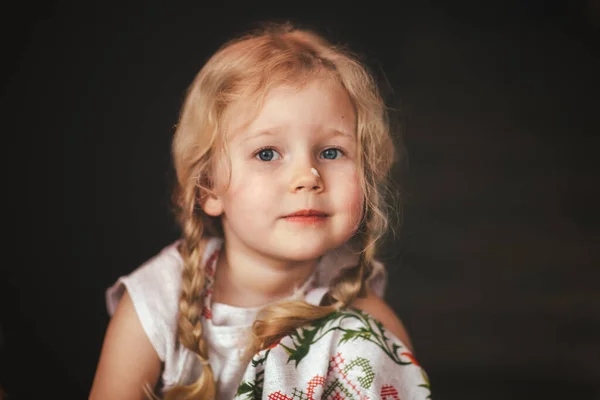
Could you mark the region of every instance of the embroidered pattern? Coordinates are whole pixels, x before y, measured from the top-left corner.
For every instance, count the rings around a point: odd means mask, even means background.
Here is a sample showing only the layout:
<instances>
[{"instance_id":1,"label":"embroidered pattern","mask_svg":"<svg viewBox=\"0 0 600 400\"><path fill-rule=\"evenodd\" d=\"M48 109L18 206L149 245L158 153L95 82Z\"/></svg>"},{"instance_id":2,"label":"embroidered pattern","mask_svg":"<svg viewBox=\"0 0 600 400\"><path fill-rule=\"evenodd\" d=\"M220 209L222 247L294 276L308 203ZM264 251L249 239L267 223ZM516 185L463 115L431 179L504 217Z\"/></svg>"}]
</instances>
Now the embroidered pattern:
<instances>
[{"instance_id":1,"label":"embroidered pattern","mask_svg":"<svg viewBox=\"0 0 600 400\"><path fill-rule=\"evenodd\" d=\"M253 368L239 387L236 398L247 399L261 399L265 385L265 374L268 374L268 357L279 349L283 349L287 358L286 364L290 366L289 374L293 376L312 371L311 377L292 386L280 384L276 377L270 378L276 381L274 391L272 385L266 397L270 400L355 399L365 399L378 398L392 400L400 399L398 388L395 384L401 383L402 368L406 368L413 382L410 389L421 393L423 399L431 398L428 378L425 372L416 361L412 353L403 350L401 343L388 337L382 324L362 311L350 308L332 314L305 327L301 327L267 350L259 353L251 360ZM338 350L330 359L324 375L318 374L319 368L302 362L319 343L333 339L337 330L338 334L334 348ZM348 346L354 342L368 342L369 352L363 355L353 355L348 360L348 354L352 352ZM381 386L375 386L376 378ZM318 360L320 350L316 350ZM329 345L324 349L330 349ZM350 323L341 324L345 321Z\"/></svg>"},{"instance_id":2,"label":"embroidered pattern","mask_svg":"<svg viewBox=\"0 0 600 400\"><path fill-rule=\"evenodd\" d=\"M204 266L204 292L203 294L204 298L204 302L203 309L201 314L204 318L208 319L212 319L212 310L211 306L212 302L212 296L213 292L212 288L214 284L214 278L216 269L216 265L220 253L220 249L216 249L207 260Z\"/></svg>"},{"instance_id":3,"label":"embroidered pattern","mask_svg":"<svg viewBox=\"0 0 600 400\"><path fill-rule=\"evenodd\" d=\"M392 386L390 385L383 385L381 390L381 394L382 400L386 400L390 397L395 400L400 400L397 390Z\"/></svg>"}]
</instances>

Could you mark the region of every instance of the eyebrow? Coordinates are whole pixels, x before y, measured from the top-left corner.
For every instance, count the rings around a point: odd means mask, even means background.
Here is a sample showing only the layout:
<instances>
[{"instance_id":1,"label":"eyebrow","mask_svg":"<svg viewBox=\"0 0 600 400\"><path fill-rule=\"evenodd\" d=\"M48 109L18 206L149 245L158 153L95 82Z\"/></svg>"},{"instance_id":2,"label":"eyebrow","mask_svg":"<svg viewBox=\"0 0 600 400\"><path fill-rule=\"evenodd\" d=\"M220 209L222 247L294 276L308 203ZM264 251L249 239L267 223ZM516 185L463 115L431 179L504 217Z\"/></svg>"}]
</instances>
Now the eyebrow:
<instances>
[{"instance_id":1,"label":"eyebrow","mask_svg":"<svg viewBox=\"0 0 600 400\"><path fill-rule=\"evenodd\" d=\"M273 127L275 128L270 128L253 132L247 137L241 141L245 142L264 136L272 136L284 130L282 127ZM350 138L354 140L354 135L346 132L335 129L326 130L328 137L334 137L341 136Z\"/></svg>"},{"instance_id":2,"label":"eyebrow","mask_svg":"<svg viewBox=\"0 0 600 400\"><path fill-rule=\"evenodd\" d=\"M269 128L262 130L251 132L247 137L243 139L243 143L244 142L258 138L264 136L272 136L278 133L283 129L279 127L275 127L273 128Z\"/></svg>"}]
</instances>

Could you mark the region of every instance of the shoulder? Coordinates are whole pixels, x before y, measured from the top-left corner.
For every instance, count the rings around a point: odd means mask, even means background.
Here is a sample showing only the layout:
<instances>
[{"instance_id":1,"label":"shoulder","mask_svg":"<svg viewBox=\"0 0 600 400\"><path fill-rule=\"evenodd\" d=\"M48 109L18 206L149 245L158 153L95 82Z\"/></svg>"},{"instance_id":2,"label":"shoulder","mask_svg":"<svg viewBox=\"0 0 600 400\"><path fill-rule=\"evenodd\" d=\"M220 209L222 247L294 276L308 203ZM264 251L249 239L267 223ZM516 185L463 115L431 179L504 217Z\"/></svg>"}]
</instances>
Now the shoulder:
<instances>
[{"instance_id":1,"label":"shoulder","mask_svg":"<svg viewBox=\"0 0 600 400\"><path fill-rule=\"evenodd\" d=\"M155 304L177 305L179 297L183 264L183 260L178 249L181 241L178 240L163 248L157 253L128 274L119 277L115 283L106 290L106 303L110 316L114 313L123 293L127 290L136 306L138 298L142 299L149 296ZM211 254L220 247L221 241L217 238L208 238L202 240L202 246L204 250L202 263Z\"/></svg>"},{"instance_id":2,"label":"shoulder","mask_svg":"<svg viewBox=\"0 0 600 400\"><path fill-rule=\"evenodd\" d=\"M127 275L122 276L110 287L105 291L106 306L111 317L116 317L120 308L124 307L133 311L147 336L154 347L161 361L165 360L167 349L167 343L165 338L169 336L172 330L178 308L177 304L181 278L181 261L177 248L178 241L165 247L158 253Z\"/></svg>"},{"instance_id":3,"label":"shoulder","mask_svg":"<svg viewBox=\"0 0 600 400\"><path fill-rule=\"evenodd\" d=\"M143 296L153 292L155 295L175 293L178 289L177 286L180 280L182 261L177 248L178 242L175 242L162 249L162 250L139 266L129 274L119 277L115 283L106 290L106 297L108 312L112 315L116 310L118 304L126 289L132 297L135 304L137 294Z\"/></svg>"},{"instance_id":4,"label":"shoulder","mask_svg":"<svg viewBox=\"0 0 600 400\"><path fill-rule=\"evenodd\" d=\"M148 338L137 315L131 298L126 291L119 303L107 329L90 394L90 399L111 397L128 398L143 398L143 386L147 384L152 388L157 383L160 372L160 359L152 344Z\"/></svg>"},{"instance_id":5,"label":"shoulder","mask_svg":"<svg viewBox=\"0 0 600 400\"><path fill-rule=\"evenodd\" d=\"M374 319L382 323L386 330L398 337L412 352L413 346L407 331L400 319L391 307L385 300L369 289L367 297L363 298L357 298L350 306L358 309L367 314Z\"/></svg>"}]
</instances>

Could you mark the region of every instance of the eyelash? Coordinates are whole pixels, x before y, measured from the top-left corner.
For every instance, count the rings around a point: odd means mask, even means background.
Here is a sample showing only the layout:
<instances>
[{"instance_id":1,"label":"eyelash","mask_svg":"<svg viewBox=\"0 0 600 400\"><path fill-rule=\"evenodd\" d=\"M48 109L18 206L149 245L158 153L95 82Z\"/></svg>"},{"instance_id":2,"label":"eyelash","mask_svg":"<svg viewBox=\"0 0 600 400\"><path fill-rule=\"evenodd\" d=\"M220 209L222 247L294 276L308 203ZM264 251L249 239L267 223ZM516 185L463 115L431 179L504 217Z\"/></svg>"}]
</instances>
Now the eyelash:
<instances>
[{"instance_id":1,"label":"eyelash","mask_svg":"<svg viewBox=\"0 0 600 400\"><path fill-rule=\"evenodd\" d=\"M254 158L258 159L259 161L268 162L270 161L268 161L260 160L258 157L261 152L265 150L272 150L277 152L277 151L274 147L270 146L266 146L261 148L254 152L253 157ZM345 151L342 148L334 146L332 147L328 147L321 151L321 153L322 153L328 150L337 150L340 154L340 156L344 156L346 155Z\"/></svg>"}]
</instances>

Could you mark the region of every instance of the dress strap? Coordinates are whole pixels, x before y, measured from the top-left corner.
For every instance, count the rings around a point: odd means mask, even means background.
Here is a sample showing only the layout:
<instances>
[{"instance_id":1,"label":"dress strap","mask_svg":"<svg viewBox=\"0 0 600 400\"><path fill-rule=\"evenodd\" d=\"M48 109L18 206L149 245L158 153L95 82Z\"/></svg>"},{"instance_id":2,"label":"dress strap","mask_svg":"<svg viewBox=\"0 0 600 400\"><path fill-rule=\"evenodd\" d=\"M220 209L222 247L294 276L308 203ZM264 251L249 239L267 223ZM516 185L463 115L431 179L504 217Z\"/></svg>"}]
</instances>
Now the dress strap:
<instances>
[{"instance_id":1,"label":"dress strap","mask_svg":"<svg viewBox=\"0 0 600 400\"><path fill-rule=\"evenodd\" d=\"M215 278L216 265L221 251L221 246L211 246L212 242L208 242L207 251L212 251L208 257L207 257L203 267L204 271L204 282L203 295L204 301L202 313L202 316L207 319L212 319L212 301L213 289Z\"/></svg>"}]
</instances>

